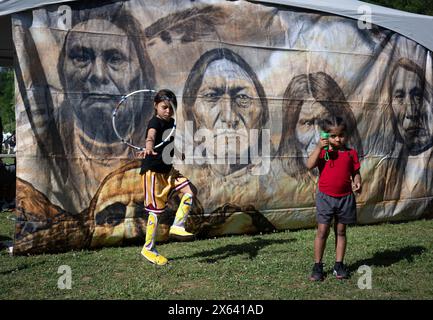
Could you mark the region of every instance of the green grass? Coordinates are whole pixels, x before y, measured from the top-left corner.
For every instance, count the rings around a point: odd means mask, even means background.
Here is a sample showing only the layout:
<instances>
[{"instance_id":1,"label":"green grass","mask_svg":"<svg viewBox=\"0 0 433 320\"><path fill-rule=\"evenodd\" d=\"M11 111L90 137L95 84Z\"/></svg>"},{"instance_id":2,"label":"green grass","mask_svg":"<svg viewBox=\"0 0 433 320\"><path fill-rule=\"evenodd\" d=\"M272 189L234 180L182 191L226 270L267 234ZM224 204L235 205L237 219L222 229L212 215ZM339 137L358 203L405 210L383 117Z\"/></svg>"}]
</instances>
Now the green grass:
<instances>
[{"instance_id":1,"label":"green grass","mask_svg":"<svg viewBox=\"0 0 433 320\"><path fill-rule=\"evenodd\" d=\"M16 161L14 157L5 157L1 158L2 162L6 165L9 165L16 164Z\"/></svg>"},{"instance_id":2,"label":"green grass","mask_svg":"<svg viewBox=\"0 0 433 320\"><path fill-rule=\"evenodd\" d=\"M330 274L322 283L311 283L308 278L312 265L314 230L289 231L252 236L236 236L190 242L161 244L157 248L171 260L169 266L159 267L150 264L140 256L140 246L125 247L32 256L11 257L4 249L0 255L0 299L219 299L263 299L433 299L433 240L433 220L421 220L407 223L351 227L348 231L349 242L346 261L352 271L352 277L345 281L338 281ZM57 283L60 276L57 272L60 265L70 265L72 272L72 289L58 290ZM357 284L360 276L357 272L358 267L365 264L372 268L372 289L360 290ZM2 212L0 216L0 235L2 239L12 238L12 221L6 217L10 214ZM333 235L330 235L324 260L325 268L329 272L334 260Z\"/></svg>"}]
</instances>

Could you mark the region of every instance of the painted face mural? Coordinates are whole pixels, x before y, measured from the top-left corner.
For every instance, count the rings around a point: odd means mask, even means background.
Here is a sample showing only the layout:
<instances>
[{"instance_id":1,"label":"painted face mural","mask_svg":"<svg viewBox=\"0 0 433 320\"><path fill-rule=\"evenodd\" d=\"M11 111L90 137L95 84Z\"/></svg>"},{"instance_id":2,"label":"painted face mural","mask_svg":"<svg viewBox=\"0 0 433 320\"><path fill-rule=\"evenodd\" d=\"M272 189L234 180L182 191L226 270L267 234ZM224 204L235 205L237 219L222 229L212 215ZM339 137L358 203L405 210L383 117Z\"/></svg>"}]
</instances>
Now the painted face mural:
<instances>
[{"instance_id":1,"label":"painted face mural","mask_svg":"<svg viewBox=\"0 0 433 320\"><path fill-rule=\"evenodd\" d=\"M113 104L113 95L118 96L128 91L131 87L136 88L141 75L137 53L129 39L121 29L108 21L93 19L77 25L70 33L66 41L64 69L67 93L77 94L78 103L72 105L80 127L90 136L103 141L110 142L115 140L112 130L107 130L98 136L98 128L92 124L95 118L99 118L103 122L109 124L112 109L108 106ZM97 33L83 36L83 32L89 28ZM101 32L110 33L110 37L100 35ZM125 77L125 70L130 70L129 77Z\"/></svg>"},{"instance_id":2,"label":"painted face mural","mask_svg":"<svg viewBox=\"0 0 433 320\"><path fill-rule=\"evenodd\" d=\"M317 144L320 139L320 134L319 121L324 118L330 115L326 108L318 102L312 101L305 101L302 105L300 111L298 121L297 121L295 133L296 133L296 138L299 142L300 147L303 153L304 154L309 155L313 151Z\"/></svg>"},{"instance_id":3,"label":"painted face mural","mask_svg":"<svg viewBox=\"0 0 433 320\"><path fill-rule=\"evenodd\" d=\"M282 137L278 153L283 157L283 167L288 174L299 179L303 179L307 173L305 164L309 155L315 148L320 138L320 134L319 121L329 116L341 116L347 125L348 129L348 144L354 148L362 155L362 145L357 128L356 121L348 103L341 89L334 79L324 72L296 75L290 82L285 92L283 102L283 110L285 110L285 116L283 124Z\"/></svg>"},{"instance_id":4,"label":"painted face mural","mask_svg":"<svg viewBox=\"0 0 433 320\"><path fill-rule=\"evenodd\" d=\"M203 77L203 81L198 93L197 100L194 109L194 115L199 129L204 128L211 129L215 134L214 138L217 145L224 145L227 143L222 139L236 139L238 132L248 139L248 130L255 128L257 129L261 118L261 107L257 98L258 94L251 79L239 66L225 59L212 62L208 67ZM243 149L237 150L235 143L228 141L228 146L227 153L247 157L248 148L242 145Z\"/></svg>"},{"instance_id":5,"label":"painted face mural","mask_svg":"<svg viewBox=\"0 0 433 320\"><path fill-rule=\"evenodd\" d=\"M263 89L253 71L241 57L228 49L216 49L205 53L195 64L186 83L184 94L185 116L187 120L193 121L197 130L204 129L210 131L212 139L205 139L206 151L213 153L210 157L231 157L236 159L237 164L233 165L213 166L213 169L221 174L226 175L235 170L249 164L249 138L250 130L254 129L260 132L268 117L268 112Z\"/></svg>"},{"instance_id":6,"label":"painted face mural","mask_svg":"<svg viewBox=\"0 0 433 320\"><path fill-rule=\"evenodd\" d=\"M431 106L425 93L425 81L421 68L409 60L405 59L399 62L392 77L391 103L394 114L396 118L398 133L406 147L408 148L410 154L415 155L420 153L431 147L433 143L433 111Z\"/></svg>"},{"instance_id":7,"label":"painted face mural","mask_svg":"<svg viewBox=\"0 0 433 320\"><path fill-rule=\"evenodd\" d=\"M76 131L85 145L99 143L100 148L111 146L123 149L111 126L111 114L115 106L123 95L139 89L154 87L154 73L153 66L150 62L144 45L140 40L139 36L141 32L135 19L127 13L119 9L118 14L113 16L105 15L98 10L90 11L87 19L79 20L68 33L65 40L58 67L61 81L65 91L65 108L71 109L75 123ZM130 136L138 143L144 134L143 123L152 116L151 98L144 101L144 96L135 96L134 101L123 106L117 122L118 130L123 136ZM98 118L101 125L95 127L94 120ZM99 151L94 146L86 149L92 149L91 153ZM111 153L116 150L110 149Z\"/></svg>"}]
</instances>

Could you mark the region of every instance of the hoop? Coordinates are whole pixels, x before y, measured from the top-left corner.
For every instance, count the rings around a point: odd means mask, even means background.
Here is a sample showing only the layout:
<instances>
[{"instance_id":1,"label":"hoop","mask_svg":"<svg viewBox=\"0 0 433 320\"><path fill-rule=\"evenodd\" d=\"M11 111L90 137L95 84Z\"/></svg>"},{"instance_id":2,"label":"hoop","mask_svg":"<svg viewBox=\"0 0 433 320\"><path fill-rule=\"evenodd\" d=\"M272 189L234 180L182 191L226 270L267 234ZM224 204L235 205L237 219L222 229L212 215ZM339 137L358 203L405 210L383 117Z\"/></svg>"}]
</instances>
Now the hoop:
<instances>
[{"instance_id":1,"label":"hoop","mask_svg":"<svg viewBox=\"0 0 433 320\"><path fill-rule=\"evenodd\" d=\"M146 147L141 147L133 144L120 135L120 133L118 132L116 124L117 114L120 108L127 100L127 99L135 94L143 92L156 93L156 91L151 89L142 89L130 93L124 96L123 95L115 108L112 113L112 124L115 134L119 138L121 143L125 144L129 147L136 150L140 151L144 151ZM168 136L159 144L154 146L155 149L161 146L169 140L173 135L175 131L176 127L176 119L175 115L176 113L176 109L174 105L171 100L167 99L171 106L173 110L174 118L174 124Z\"/></svg>"}]
</instances>

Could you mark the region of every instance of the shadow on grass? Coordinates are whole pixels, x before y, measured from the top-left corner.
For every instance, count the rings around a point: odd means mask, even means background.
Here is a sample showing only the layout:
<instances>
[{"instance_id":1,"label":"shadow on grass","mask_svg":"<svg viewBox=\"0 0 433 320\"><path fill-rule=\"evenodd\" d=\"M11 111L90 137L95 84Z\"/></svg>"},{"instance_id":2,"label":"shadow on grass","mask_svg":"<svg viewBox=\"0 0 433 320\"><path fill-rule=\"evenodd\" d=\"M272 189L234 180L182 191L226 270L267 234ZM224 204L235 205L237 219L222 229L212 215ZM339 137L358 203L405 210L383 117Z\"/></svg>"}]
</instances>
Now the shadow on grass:
<instances>
[{"instance_id":1,"label":"shadow on grass","mask_svg":"<svg viewBox=\"0 0 433 320\"><path fill-rule=\"evenodd\" d=\"M12 269L7 270L3 271L0 272L0 275L5 275L20 271L35 267L36 266L42 265L46 263L43 261L39 261L41 262L33 263L24 263L17 266Z\"/></svg>"},{"instance_id":2,"label":"shadow on grass","mask_svg":"<svg viewBox=\"0 0 433 320\"><path fill-rule=\"evenodd\" d=\"M8 236L6 236L0 235L0 242L4 241L8 241L12 240L12 238Z\"/></svg>"},{"instance_id":3,"label":"shadow on grass","mask_svg":"<svg viewBox=\"0 0 433 320\"><path fill-rule=\"evenodd\" d=\"M212 263L234 256L239 255L243 255L248 253L248 259L253 259L257 256L259 251L264 248L271 245L276 244L282 244L296 241L296 239L280 240L270 240L259 238L253 238L253 241L249 243L244 243L235 245L231 244L229 245L211 250L205 251L186 257L180 257L170 259L172 260L176 260L184 258L189 258L200 257L205 258L200 262Z\"/></svg>"},{"instance_id":4,"label":"shadow on grass","mask_svg":"<svg viewBox=\"0 0 433 320\"><path fill-rule=\"evenodd\" d=\"M358 269L362 265L382 267L387 267L392 265L400 261L406 260L412 264L414 257L423 254L427 250L425 247L419 246L409 246L396 250L386 250L382 252L376 252L371 258L363 260L358 261L348 266L349 271L354 271Z\"/></svg>"},{"instance_id":5,"label":"shadow on grass","mask_svg":"<svg viewBox=\"0 0 433 320\"><path fill-rule=\"evenodd\" d=\"M13 245L13 239L11 237L5 236L0 235L0 250L4 250L4 249L9 247Z\"/></svg>"}]
</instances>

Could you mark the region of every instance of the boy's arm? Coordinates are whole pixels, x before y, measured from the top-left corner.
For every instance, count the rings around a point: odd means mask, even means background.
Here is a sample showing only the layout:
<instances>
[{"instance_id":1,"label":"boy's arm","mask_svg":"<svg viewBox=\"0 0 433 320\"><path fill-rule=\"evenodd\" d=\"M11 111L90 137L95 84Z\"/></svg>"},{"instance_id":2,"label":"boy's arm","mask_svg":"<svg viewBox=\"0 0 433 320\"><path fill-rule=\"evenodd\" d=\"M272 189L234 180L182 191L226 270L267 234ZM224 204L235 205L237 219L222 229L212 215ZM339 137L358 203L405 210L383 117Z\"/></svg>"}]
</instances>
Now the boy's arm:
<instances>
[{"instance_id":1,"label":"boy's arm","mask_svg":"<svg viewBox=\"0 0 433 320\"><path fill-rule=\"evenodd\" d=\"M359 169L355 171L352 177L353 181L353 191L359 193L363 192L362 191L362 181Z\"/></svg>"},{"instance_id":2,"label":"boy's arm","mask_svg":"<svg viewBox=\"0 0 433 320\"><path fill-rule=\"evenodd\" d=\"M138 152L137 155L140 158L144 158L148 155L157 155L157 153L153 150L155 142L156 133L156 129L152 128L150 128L147 133L145 148L145 150L143 151Z\"/></svg>"},{"instance_id":3,"label":"boy's arm","mask_svg":"<svg viewBox=\"0 0 433 320\"><path fill-rule=\"evenodd\" d=\"M319 142L313 152L312 152L307 160L306 166L308 169L312 169L316 167L317 166L320 155L322 148L329 145L329 143L328 139L323 139L321 138Z\"/></svg>"},{"instance_id":4,"label":"boy's arm","mask_svg":"<svg viewBox=\"0 0 433 320\"><path fill-rule=\"evenodd\" d=\"M146 146L145 155L154 155L158 154L153 150L155 144L156 134L156 129L152 128L151 127L148 131L146 139Z\"/></svg>"}]
</instances>

